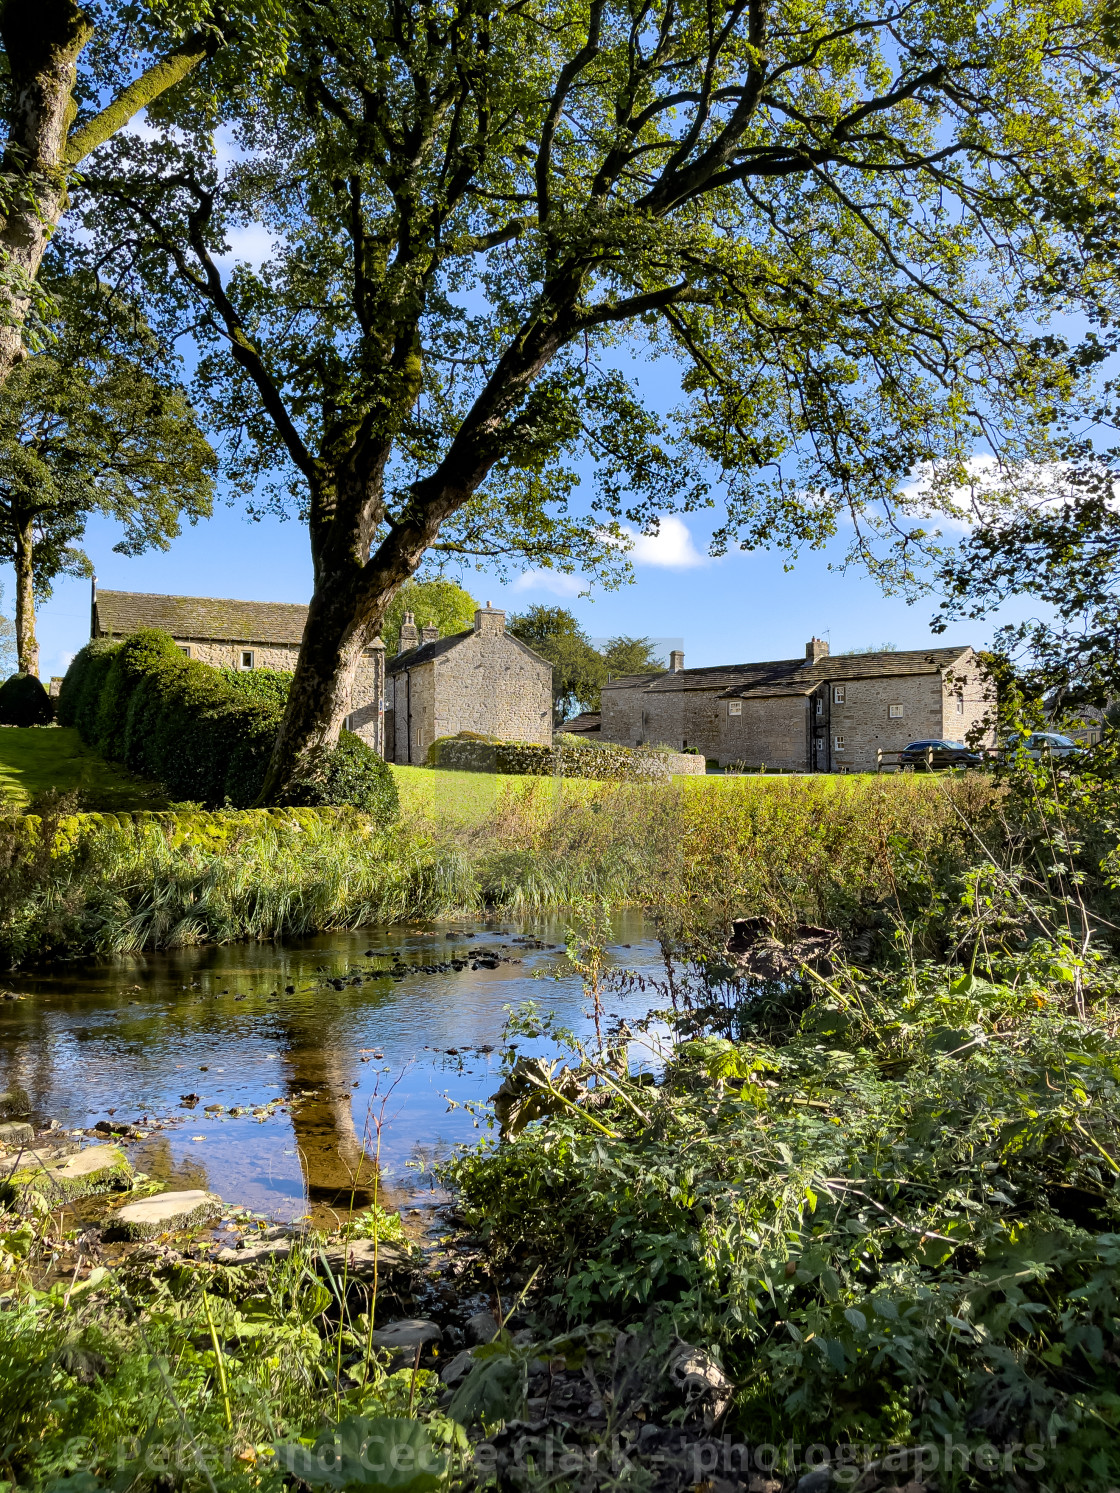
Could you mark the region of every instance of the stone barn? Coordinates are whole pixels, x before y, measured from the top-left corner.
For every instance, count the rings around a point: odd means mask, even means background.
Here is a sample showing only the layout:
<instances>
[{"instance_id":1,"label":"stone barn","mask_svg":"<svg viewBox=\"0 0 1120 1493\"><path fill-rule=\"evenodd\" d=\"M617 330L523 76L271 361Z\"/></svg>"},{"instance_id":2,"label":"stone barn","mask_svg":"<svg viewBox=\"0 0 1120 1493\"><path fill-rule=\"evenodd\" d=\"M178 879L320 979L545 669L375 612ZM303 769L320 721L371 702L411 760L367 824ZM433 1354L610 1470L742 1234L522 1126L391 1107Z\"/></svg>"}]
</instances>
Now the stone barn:
<instances>
[{"instance_id":1,"label":"stone barn","mask_svg":"<svg viewBox=\"0 0 1120 1493\"><path fill-rule=\"evenodd\" d=\"M91 638L123 638L146 628L168 632L185 655L211 665L246 671L260 669L289 672L295 669L308 611L305 605L98 590L95 579L92 594ZM385 648L378 638L364 652L355 678L346 726L384 756Z\"/></svg>"},{"instance_id":2,"label":"stone barn","mask_svg":"<svg viewBox=\"0 0 1120 1493\"><path fill-rule=\"evenodd\" d=\"M474 628L441 639L437 627L417 628L412 614L407 612L400 633L400 652L388 665L389 708L386 719L387 756L397 764L423 763L433 740L465 731L548 746L552 739L552 665L505 630L505 612L488 606L475 612Z\"/></svg>"}]
</instances>

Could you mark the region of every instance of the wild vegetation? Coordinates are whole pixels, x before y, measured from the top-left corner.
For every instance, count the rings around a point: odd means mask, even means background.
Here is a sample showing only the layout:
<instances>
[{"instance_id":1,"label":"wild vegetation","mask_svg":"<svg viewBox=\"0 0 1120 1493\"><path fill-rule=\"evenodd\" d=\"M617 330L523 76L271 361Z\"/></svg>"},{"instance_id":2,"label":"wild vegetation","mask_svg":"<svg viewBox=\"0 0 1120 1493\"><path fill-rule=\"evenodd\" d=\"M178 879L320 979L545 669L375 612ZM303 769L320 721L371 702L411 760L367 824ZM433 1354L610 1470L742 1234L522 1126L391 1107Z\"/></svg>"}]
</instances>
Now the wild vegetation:
<instances>
[{"instance_id":1,"label":"wild vegetation","mask_svg":"<svg viewBox=\"0 0 1120 1493\"><path fill-rule=\"evenodd\" d=\"M278 1488L290 1471L311 1486L401 1488L357 1457L363 1439L410 1439L432 1451L425 1488L537 1485L548 1456L566 1454L557 1487L614 1488L620 1446L628 1476L681 1490L709 1477L815 1487L1106 1491L1120 1474L1115 1358L1120 1335L1120 1084L1117 803L1120 781L1106 752L1077 776L1033 765L996 787L980 779L587 786L558 810L549 783L525 784L486 834L458 840L492 890L534 895L515 859L522 841L556 856L574 906L566 956L595 1012L596 1039L581 1046L536 1007L514 1012L490 1139L450 1161L444 1178L457 1192L464 1280L486 1279L515 1326L473 1352L452 1395L437 1381L431 1356L396 1371L372 1350L374 1322L413 1297L372 1304L368 1286L324 1271L313 1239L236 1281L197 1252L150 1250L117 1269L85 1266L45 1212L5 1222L0 1334L6 1468L14 1488ZM644 985L651 1016L629 1029L610 1019L612 995L635 978L603 961L610 930L602 861L658 918L664 972ZM145 831L197 850L240 816L152 820ZM87 826L63 818L37 824L41 859L63 864ZM519 1057L517 1038L548 1033L564 1062ZM344 815L316 842L316 813L296 815L314 847L359 831ZM376 1210L350 1232L388 1238L400 1226ZM689 1346L693 1389L672 1379L681 1342ZM325 1468L301 1451L334 1438L340 1450ZM64 1244L74 1273L49 1272Z\"/></svg>"}]
</instances>

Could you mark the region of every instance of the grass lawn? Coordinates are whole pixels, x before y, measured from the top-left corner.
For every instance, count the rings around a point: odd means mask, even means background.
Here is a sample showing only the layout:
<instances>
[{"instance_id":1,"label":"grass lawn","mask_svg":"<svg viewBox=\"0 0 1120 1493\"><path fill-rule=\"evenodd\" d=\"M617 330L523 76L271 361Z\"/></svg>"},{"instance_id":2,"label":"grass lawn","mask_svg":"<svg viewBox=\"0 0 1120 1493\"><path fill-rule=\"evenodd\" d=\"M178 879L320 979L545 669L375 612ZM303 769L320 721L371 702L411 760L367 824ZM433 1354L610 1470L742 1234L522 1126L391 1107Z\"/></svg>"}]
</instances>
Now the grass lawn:
<instances>
[{"instance_id":1,"label":"grass lawn","mask_svg":"<svg viewBox=\"0 0 1120 1493\"><path fill-rule=\"evenodd\" d=\"M0 800L21 805L42 792L53 789L63 792L78 790L82 795L81 808L90 811L119 811L166 808L168 801L161 788L104 761L84 745L75 729L55 727L26 728L0 727Z\"/></svg>"}]
</instances>

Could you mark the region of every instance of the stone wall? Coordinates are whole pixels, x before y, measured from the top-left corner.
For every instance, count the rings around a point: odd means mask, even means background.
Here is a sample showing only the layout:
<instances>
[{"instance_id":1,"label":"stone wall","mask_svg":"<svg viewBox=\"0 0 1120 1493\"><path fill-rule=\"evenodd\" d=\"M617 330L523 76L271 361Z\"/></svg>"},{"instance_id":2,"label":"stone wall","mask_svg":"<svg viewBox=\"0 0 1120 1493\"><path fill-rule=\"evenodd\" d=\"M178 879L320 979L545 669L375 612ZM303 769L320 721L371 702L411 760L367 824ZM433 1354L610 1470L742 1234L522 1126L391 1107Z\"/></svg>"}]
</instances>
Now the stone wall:
<instances>
[{"instance_id":1,"label":"stone wall","mask_svg":"<svg viewBox=\"0 0 1120 1493\"><path fill-rule=\"evenodd\" d=\"M965 740L974 729L982 732L981 743L987 747L995 744L995 715L996 693L992 683L984 678L974 652L970 649L962 658L958 666L946 672L943 694L943 721L941 733L944 738L952 740Z\"/></svg>"},{"instance_id":2,"label":"stone wall","mask_svg":"<svg viewBox=\"0 0 1120 1493\"><path fill-rule=\"evenodd\" d=\"M807 771L809 766L809 741L810 707L805 696L791 696L749 698L720 701L720 741L718 755L720 765L741 764L750 770L761 766L788 771ZM741 714L730 713L735 705L741 706Z\"/></svg>"},{"instance_id":3,"label":"stone wall","mask_svg":"<svg viewBox=\"0 0 1120 1493\"><path fill-rule=\"evenodd\" d=\"M720 753L720 709L725 703L716 699L720 690L695 688L650 690L629 687L613 688L608 684L601 692L601 735L606 740L627 746L664 744L675 748L694 747L706 758L716 759Z\"/></svg>"}]
</instances>

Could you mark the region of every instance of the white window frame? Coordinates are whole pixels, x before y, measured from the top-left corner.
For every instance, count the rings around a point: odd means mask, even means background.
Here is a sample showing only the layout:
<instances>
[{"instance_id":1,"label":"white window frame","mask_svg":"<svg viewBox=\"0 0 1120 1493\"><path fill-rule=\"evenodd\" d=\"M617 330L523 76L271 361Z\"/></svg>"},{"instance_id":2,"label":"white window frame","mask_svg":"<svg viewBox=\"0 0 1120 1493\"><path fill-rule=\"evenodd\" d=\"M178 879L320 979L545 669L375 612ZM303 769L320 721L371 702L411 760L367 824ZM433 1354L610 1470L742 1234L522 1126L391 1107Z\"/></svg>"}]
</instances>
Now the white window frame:
<instances>
[{"instance_id":1,"label":"white window frame","mask_svg":"<svg viewBox=\"0 0 1120 1493\"><path fill-rule=\"evenodd\" d=\"M255 650L249 649L239 650L240 656L240 660L239 667L241 671L251 671L256 668L255 657Z\"/></svg>"},{"instance_id":2,"label":"white window frame","mask_svg":"<svg viewBox=\"0 0 1120 1493\"><path fill-rule=\"evenodd\" d=\"M836 685L833 689L833 703L840 704L845 704L846 686L842 685Z\"/></svg>"},{"instance_id":3,"label":"white window frame","mask_svg":"<svg viewBox=\"0 0 1120 1493\"><path fill-rule=\"evenodd\" d=\"M190 645L182 644L177 645L186 658L190 659L192 656Z\"/></svg>"},{"instance_id":4,"label":"white window frame","mask_svg":"<svg viewBox=\"0 0 1120 1493\"><path fill-rule=\"evenodd\" d=\"M902 704L891 704L888 708L888 719L900 719L904 718L904 708Z\"/></svg>"},{"instance_id":5,"label":"white window frame","mask_svg":"<svg viewBox=\"0 0 1120 1493\"><path fill-rule=\"evenodd\" d=\"M823 716L824 712L823 707L824 703L823 696L819 695L816 698L816 708L815 713L818 717Z\"/></svg>"},{"instance_id":6,"label":"white window frame","mask_svg":"<svg viewBox=\"0 0 1120 1493\"><path fill-rule=\"evenodd\" d=\"M742 701L729 701L727 709L728 716L742 716Z\"/></svg>"},{"instance_id":7,"label":"white window frame","mask_svg":"<svg viewBox=\"0 0 1120 1493\"><path fill-rule=\"evenodd\" d=\"M964 715L964 699L963 692L958 691L955 697L956 701L956 713L960 715Z\"/></svg>"},{"instance_id":8,"label":"white window frame","mask_svg":"<svg viewBox=\"0 0 1120 1493\"><path fill-rule=\"evenodd\" d=\"M836 735L833 740L834 750L837 752L843 752L845 749L845 738L841 735Z\"/></svg>"}]
</instances>

